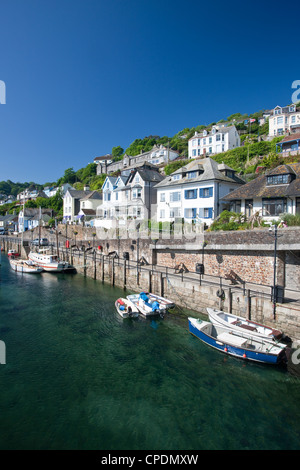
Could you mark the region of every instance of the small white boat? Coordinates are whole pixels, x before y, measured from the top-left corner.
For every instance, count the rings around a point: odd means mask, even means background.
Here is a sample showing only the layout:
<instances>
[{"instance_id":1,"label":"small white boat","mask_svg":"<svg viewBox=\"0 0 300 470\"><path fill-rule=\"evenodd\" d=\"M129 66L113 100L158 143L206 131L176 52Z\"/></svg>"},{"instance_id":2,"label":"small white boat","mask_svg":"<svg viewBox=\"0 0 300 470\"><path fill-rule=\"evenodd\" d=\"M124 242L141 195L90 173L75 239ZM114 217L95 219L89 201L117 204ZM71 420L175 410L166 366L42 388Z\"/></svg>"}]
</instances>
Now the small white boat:
<instances>
[{"instance_id":1,"label":"small white boat","mask_svg":"<svg viewBox=\"0 0 300 470\"><path fill-rule=\"evenodd\" d=\"M231 331L227 328L220 325L212 324L212 323L189 317L189 332L206 344L226 354L246 360L275 365L281 363L286 364L288 356L288 350L285 344L278 344L274 342L266 341L262 338L245 336L235 331Z\"/></svg>"},{"instance_id":2,"label":"small white boat","mask_svg":"<svg viewBox=\"0 0 300 470\"><path fill-rule=\"evenodd\" d=\"M164 305L159 303L157 300L151 300L149 296L144 292L139 293L141 294L134 294L127 296L128 301L129 300L137 307L141 314L145 316L162 315L165 313L166 309Z\"/></svg>"},{"instance_id":3,"label":"small white boat","mask_svg":"<svg viewBox=\"0 0 300 470\"><path fill-rule=\"evenodd\" d=\"M9 260L11 267L14 271L24 273L37 274L43 272L43 268L40 267L33 263L32 261L28 260L18 259L14 259L13 257L9 259Z\"/></svg>"},{"instance_id":4,"label":"small white boat","mask_svg":"<svg viewBox=\"0 0 300 470\"><path fill-rule=\"evenodd\" d=\"M276 340L276 341L280 340L283 336L282 332L266 326L244 318L228 313L222 311L217 309L207 308L208 315L211 322L216 325L222 325L238 332L241 332L245 334L248 332L249 335L271 341Z\"/></svg>"},{"instance_id":5,"label":"small white boat","mask_svg":"<svg viewBox=\"0 0 300 470\"><path fill-rule=\"evenodd\" d=\"M160 308L163 309L167 310L175 307L175 303L170 300L152 293L146 293L146 294L149 298L150 301L156 301L160 304Z\"/></svg>"},{"instance_id":6,"label":"small white boat","mask_svg":"<svg viewBox=\"0 0 300 470\"><path fill-rule=\"evenodd\" d=\"M56 255L46 253L43 249L38 252L30 252L28 256L29 260L41 267L48 272L61 272L74 269L74 267L67 262L63 261L60 261Z\"/></svg>"},{"instance_id":7,"label":"small white boat","mask_svg":"<svg viewBox=\"0 0 300 470\"><path fill-rule=\"evenodd\" d=\"M139 311L138 309L130 300L122 298L120 298L116 300L115 304L117 311L122 318L135 318L139 316Z\"/></svg>"}]
</instances>

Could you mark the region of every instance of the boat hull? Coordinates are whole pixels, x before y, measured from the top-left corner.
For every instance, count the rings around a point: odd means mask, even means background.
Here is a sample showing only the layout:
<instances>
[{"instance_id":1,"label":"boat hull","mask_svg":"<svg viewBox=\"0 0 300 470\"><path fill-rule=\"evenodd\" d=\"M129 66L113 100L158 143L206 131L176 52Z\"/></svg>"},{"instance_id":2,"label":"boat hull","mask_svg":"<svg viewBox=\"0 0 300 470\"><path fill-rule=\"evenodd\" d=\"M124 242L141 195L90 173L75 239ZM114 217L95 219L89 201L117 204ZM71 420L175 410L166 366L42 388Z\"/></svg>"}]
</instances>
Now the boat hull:
<instances>
[{"instance_id":1,"label":"boat hull","mask_svg":"<svg viewBox=\"0 0 300 470\"><path fill-rule=\"evenodd\" d=\"M137 308L142 315L146 317L156 316L159 315L163 315L166 311L165 307L161 308L157 307L159 308L154 309L145 302L140 298L140 294L135 294L127 296L127 299L131 301Z\"/></svg>"},{"instance_id":2,"label":"boat hull","mask_svg":"<svg viewBox=\"0 0 300 470\"><path fill-rule=\"evenodd\" d=\"M52 261L53 257L50 255L44 255L37 253L29 253L28 258L33 262L42 268L44 271L49 272L59 272L68 271L74 269L69 263L57 261Z\"/></svg>"},{"instance_id":3,"label":"boat hull","mask_svg":"<svg viewBox=\"0 0 300 470\"><path fill-rule=\"evenodd\" d=\"M248 320L238 316L218 310L210 308L207 308L209 319L213 324L222 326L227 327L235 331L239 332L243 334L247 334L252 337L256 337L270 341L279 340L284 335L279 331L253 321Z\"/></svg>"},{"instance_id":4,"label":"boat hull","mask_svg":"<svg viewBox=\"0 0 300 470\"><path fill-rule=\"evenodd\" d=\"M139 315L139 311L134 304L127 299L123 299L121 298L117 300L116 299L115 306L117 311L119 315L123 318L137 318ZM128 307L130 307L131 311L128 311Z\"/></svg>"},{"instance_id":5,"label":"boat hull","mask_svg":"<svg viewBox=\"0 0 300 470\"><path fill-rule=\"evenodd\" d=\"M13 270L17 272L31 274L38 274L44 271L43 270L41 267L40 267L26 264L26 262L21 260L16 260L10 259L10 265Z\"/></svg>"},{"instance_id":6,"label":"boat hull","mask_svg":"<svg viewBox=\"0 0 300 470\"><path fill-rule=\"evenodd\" d=\"M190 333L199 339L204 343L209 346L227 355L243 359L244 360L273 365L281 363L285 357L285 350L281 348L277 348L274 344L274 353L250 349L245 341L244 345L240 344L239 346L232 344L228 341L224 341L218 338L217 336L210 334L213 326L215 326L208 322L202 322L197 326L198 319L189 318L189 329ZM226 332L226 329L220 331ZM200 325L204 325L201 328ZM241 339L240 343L242 343Z\"/></svg>"}]
</instances>

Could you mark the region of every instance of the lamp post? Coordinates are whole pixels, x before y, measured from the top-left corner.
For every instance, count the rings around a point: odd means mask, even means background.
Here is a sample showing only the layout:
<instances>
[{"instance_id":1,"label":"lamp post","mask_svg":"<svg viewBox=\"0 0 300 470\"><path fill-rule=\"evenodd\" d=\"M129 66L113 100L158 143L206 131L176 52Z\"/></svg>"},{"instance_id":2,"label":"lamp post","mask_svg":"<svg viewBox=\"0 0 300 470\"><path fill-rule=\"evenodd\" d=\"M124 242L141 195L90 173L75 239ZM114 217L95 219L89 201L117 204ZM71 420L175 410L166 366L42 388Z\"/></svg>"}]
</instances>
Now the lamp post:
<instances>
[{"instance_id":1,"label":"lamp post","mask_svg":"<svg viewBox=\"0 0 300 470\"><path fill-rule=\"evenodd\" d=\"M273 306L273 317L275 320L276 316L276 305L278 298L278 287L276 283L276 279L277 259L277 250L278 232L278 228L277 224L274 224L274 226L270 226L269 231L272 233L268 234L274 237L274 257L273 278L272 298ZM274 234L272 228L272 227L274 227Z\"/></svg>"}]
</instances>

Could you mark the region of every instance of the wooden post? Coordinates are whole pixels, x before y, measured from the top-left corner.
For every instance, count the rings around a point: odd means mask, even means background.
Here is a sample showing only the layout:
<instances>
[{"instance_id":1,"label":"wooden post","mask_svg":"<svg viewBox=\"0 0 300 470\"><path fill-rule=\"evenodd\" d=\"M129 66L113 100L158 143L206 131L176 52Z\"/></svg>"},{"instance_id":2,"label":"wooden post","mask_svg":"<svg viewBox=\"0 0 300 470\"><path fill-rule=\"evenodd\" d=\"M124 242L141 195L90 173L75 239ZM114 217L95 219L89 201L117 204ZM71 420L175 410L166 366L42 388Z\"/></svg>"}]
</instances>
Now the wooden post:
<instances>
[{"instance_id":1,"label":"wooden post","mask_svg":"<svg viewBox=\"0 0 300 470\"><path fill-rule=\"evenodd\" d=\"M228 290L228 312L231 313L232 313L232 291L230 287Z\"/></svg>"},{"instance_id":2,"label":"wooden post","mask_svg":"<svg viewBox=\"0 0 300 470\"><path fill-rule=\"evenodd\" d=\"M160 294L162 298L164 295L164 284L163 275L164 274L160 273Z\"/></svg>"},{"instance_id":3,"label":"wooden post","mask_svg":"<svg viewBox=\"0 0 300 470\"><path fill-rule=\"evenodd\" d=\"M251 302L250 291L251 290L247 289L246 305L247 319L250 320L251 320Z\"/></svg>"},{"instance_id":4,"label":"wooden post","mask_svg":"<svg viewBox=\"0 0 300 470\"><path fill-rule=\"evenodd\" d=\"M148 290L150 294L152 291L152 274L150 269L148 272Z\"/></svg>"},{"instance_id":5,"label":"wooden post","mask_svg":"<svg viewBox=\"0 0 300 470\"><path fill-rule=\"evenodd\" d=\"M101 276L102 282L104 282L104 254L102 254L101 269L101 273L102 271Z\"/></svg>"},{"instance_id":6,"label":"wooden post","mask_svg":"<svg viewBox=\"0 0 300 470\"><path fill-rule=\"evenodd\" d=\"M126 274L127 265L127 261L124 257L123 272L123 289L126 290L126 283L127 281L126 276L127 272Z\"/></svg>"},{"instance_id":7,"label":"wooden post","mask_svg":"<svg viewBox=\"0 0 300 470\"><path fill-rule=\"evenodd\" d=\"M112 260L112 264L111 279L111 285L114 286L115 282L115 272L114 263L115 259L113 256Z\"/></svg>"},{"instance_id":8,"label":"wooden post","mask_svg":"<svg viewBox=\"0 0 300 470\"><path fill-rule=\"evenodd\" d=\"M93 258L94 266L94 280L96 280L97 276L96 261L96 253L94 250L94 260Z\"/></svg>"}]
</instances>

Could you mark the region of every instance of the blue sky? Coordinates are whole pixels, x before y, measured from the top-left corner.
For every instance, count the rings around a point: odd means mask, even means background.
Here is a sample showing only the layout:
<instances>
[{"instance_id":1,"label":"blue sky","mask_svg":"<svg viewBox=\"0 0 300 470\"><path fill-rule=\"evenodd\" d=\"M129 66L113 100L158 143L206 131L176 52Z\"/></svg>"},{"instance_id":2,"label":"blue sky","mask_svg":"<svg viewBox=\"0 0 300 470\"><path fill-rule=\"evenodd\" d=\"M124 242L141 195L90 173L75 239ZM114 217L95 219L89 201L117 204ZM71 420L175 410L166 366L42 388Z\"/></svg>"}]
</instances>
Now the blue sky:
<instances>
[{"instance_id":1,"label":"blue sky","mask_svg":"<svg viewBox=\"0 0 300 470\"><path fill-rule=\"evenodd\" d=\"M164 0L0 0L1 21L0 34L0 79L6 83L6 105L0 105L0 152L1 158L0 181L9 179L15 182L34 181L41 184L58 180L67 168L73 167L75 171L93 161L94 157L110 153L113 147L119 145L125 149L136 139L150 135L171 136L183 129L220 120L236 112L251 113L291 102L293 80L300 80L298 19L300 11L299 5L286 8L277 8L277 4L268 0L263 2L219 1L212 2Z\"/></svg>"}]
</instances>

